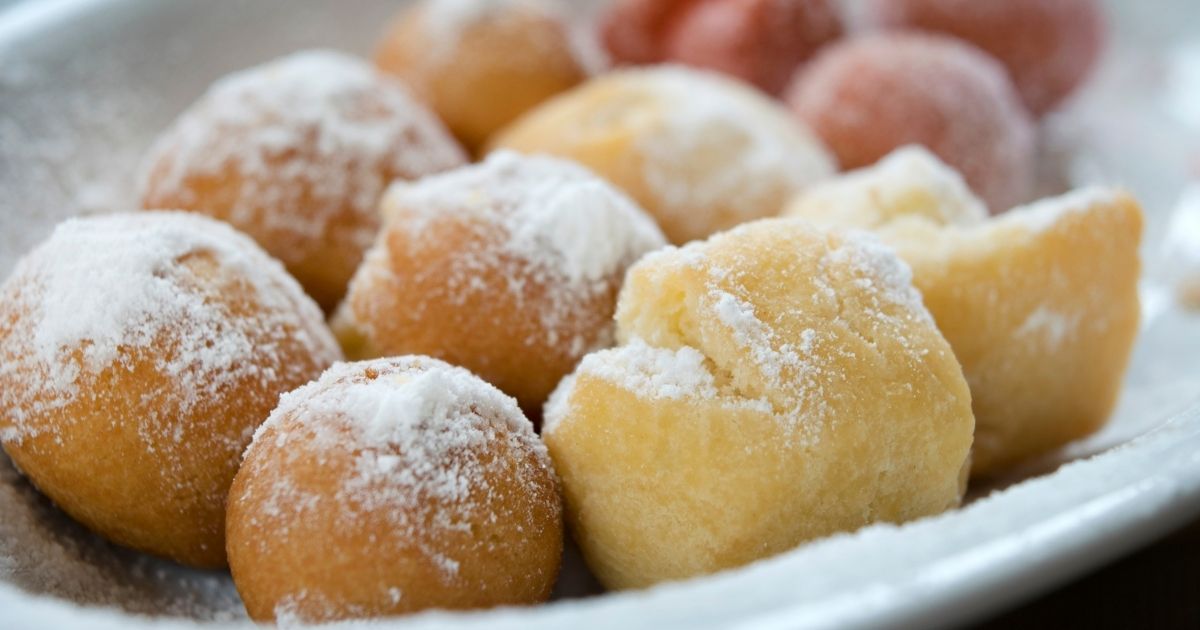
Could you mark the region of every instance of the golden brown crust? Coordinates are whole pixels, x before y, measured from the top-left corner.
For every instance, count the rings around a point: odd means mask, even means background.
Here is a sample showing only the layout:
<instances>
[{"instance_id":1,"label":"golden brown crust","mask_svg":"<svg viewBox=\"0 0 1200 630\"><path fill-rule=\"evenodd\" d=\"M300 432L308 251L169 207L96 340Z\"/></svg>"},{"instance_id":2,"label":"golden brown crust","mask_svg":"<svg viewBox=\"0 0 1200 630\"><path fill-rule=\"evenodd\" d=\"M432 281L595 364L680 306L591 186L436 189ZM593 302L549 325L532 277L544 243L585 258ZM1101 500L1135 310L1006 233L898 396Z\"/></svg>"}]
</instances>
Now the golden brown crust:
<instances>
[{"instance_id":1,"label":"golden brown crust","mask_svg":"<svg viewBox=\"0 0 1200 630\"><path fill-rule=\"evenodd\" d=\"M312 622L408 613L430 608L469 609L538 603L547 600L558 573L563 533L557 481L537 437L510 399L499 408L488 397L448 401L470 410L450 418L423 416L405 430L417 431L412 438L426 444L438 442L441 433L466 430L478 432L481 438L429 455L420 444L372 443L337 414L349 414L365 401L346 386L396 378L411 379L433 371L473 380L471 387L501 395L465 372L433 360L405 358L339 366L322 380L285 399L251 446L230 495L228 530L230 562L236 584L252 618L263 621L286 617ZM384 475L363 468L367 462L393 466ZM386 405L386 393L366 397L366 404ZM380 415L368 422L399 422L398 418ZM313 406L323 399L335 402L316 413ZM441 407L421 407L424 414ZM445 476L455 488L448 493ZM392 395L404 386L398 380Z\"/></svg>"},{"instance_id":2,"label":"golden brown crust","mask_svg":"<svg viewBox=\"0 0 1200 630\"><path fill-rule=\"evenodd\" d=\"M531 416L537 414L552 390L587 351L611 344L616 295L626 269L644 253L663 245L663 238L650 219L628 199L585 170L557 159L495 154L482 164L391 191L384 199L386 226L352 283L347 298L332 323L348 355L355 359L412 354L432 356L467 368L514 397Z\"/></svg>"},{"instance_id":3,"label":"golden brown crust","mask_svg":"<svg viewBox=\"0 0 1200 630\"><path fill-rule=\"evenodd\" d=\"M140 203L144 209L188 210L227 221L253 238L265 249L282 262L326 312L335 308L380 225L376 202L393 180L409 180L462 164L465 156L438 121L400 85L363 62L334 52L306 51L228 76L217 83L161 136L147 158L141 184Z\"/></svg>"},{"instance_id":4,"label":"golden brown crust","mask_svg":"<svg viewBox=\"0 0 1200 630\"><path fill-rule=\"evenodd\" d=\"M495 265L473 265L472 252L501 250L502 234L488 227L449 215L427 226L416 240L401 230L384 233L380 246L385 249L365 263L366 268L383 267L375 273L364 273L355 281L345 306L333 320L334 330L353 359L421 353L467 368L519 400L526 409L537 410L560 380L579 361L578 349L572 351L572 339L584 338L583 348L605 345L621 277L607 278L603 291L579 296L563 296L560 282L510 259ZM541 317L567 298L573 303L563 316L555 318L555 335L550 335ZM485 291L472 290L459 281L469 269L472 284L492 288ZM359 335L361 342L347 341ZM403 212L396 219L403 225ZM363 334L367 324L371 333Z\"/></svg>"},{"instance_id":5,"label":"golden brown crust","mask_svg":"<svg viewBox=\"0 0 1200 630\"><path fill-rule=\"evenodd\" d=\"M259 251L252 259L263 265L260 271L285 288L251 284L241 269L210 252L197 251L173 262L169 276L183 294L202 301L222 313L219 330L185 317L169 323L144 344L127 344L98 370L85 358L90 346L85 342L47 363L35 350L37 319L102 316L95 311L85 314L35 311L41 278L34 273L16 275L6 284L0 306L0 360L10 369L0 370L0 429L4 429L4 450L36 486L68 514L114 542L194 566L210 568L224 566L224 502L242 453L254 429L267 417L279 394L312 379L339 354L314 305L296 303L296 312L280 313L278 300L268 304L260 291L268 290L306 301L293 281ZM240 368L207 367L190 355L197 336L229 335L245 341L255 354L235 357ZM193 383L204 381L215 385L192 390ZM137 290L128 286L110 286L109 291ZM187 229L205 229L205 223L189 223ZM62 255L86 256L89 252L71 251ZM63 389L50 385L66 377ZM249 241L229 244L254 247Z\"/></svg>"},{"instance_id":6,"label":"golden brown crust","mask_svg":"<svg viewBox=\"0 0 1200 630\"><path fill-rule=\"evenodd\" d=\"M471 151L478 151L493 133L547 99L583 81L588 74L575 52L568 26L561 16L535 9L530 4L510 3L462 24L451 24L444 28L431 23L429 12L456 10L438 8L435 0L404 10L394 21L377 46L375 61L380 68L403 79L434 109L460 141ZM452 15L446 21L456 21Z\"/></svg>"}]
</instances>

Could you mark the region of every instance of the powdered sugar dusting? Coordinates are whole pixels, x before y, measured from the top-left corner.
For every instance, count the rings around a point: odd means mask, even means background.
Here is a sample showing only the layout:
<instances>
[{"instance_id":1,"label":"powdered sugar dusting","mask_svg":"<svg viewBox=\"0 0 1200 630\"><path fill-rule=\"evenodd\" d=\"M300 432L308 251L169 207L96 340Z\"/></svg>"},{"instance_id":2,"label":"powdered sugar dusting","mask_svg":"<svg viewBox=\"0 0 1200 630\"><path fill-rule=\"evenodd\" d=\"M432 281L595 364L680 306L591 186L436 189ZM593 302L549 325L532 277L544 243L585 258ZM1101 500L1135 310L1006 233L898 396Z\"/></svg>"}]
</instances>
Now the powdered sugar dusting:
<instances>
[{"instance_id":1,"label":"powdered sugar dusting","mask_svg":"<svg viewBox=\"0 0 1200 630\"><path fill-rule=\"evenodd\" d=\"M715 229L778 213L789 197L807 185L834 174L833 161L819 140L801 123L780 106L742 84L716 74L678 66L658 66L652 68L621 70L592 84L601 86L611 83L626 97L610 99L592 111L597 125L612 125L614 119L639 130L634 149L641 154L642 176L657 206L653 208L677 242L703 237Z\"/></svg>"},{"instance_id":2,"label":"powdered sugar dusting","mask_svg":"<svg viewBox=\"0 0 1200 630\"><path fill-rule=\"evenodd\" d=\"M453 267L439 283L445 289L422 296L425 301L461 303L468 296L501 291L536 317L539 325L532 328L526 343L561 348L577 359L589 350L611 344L611 325L597 328L582 322L596 321L597 300L610 300L626 269L644 254L664 245L666 241L652 220L626 196L580 166L555 158L497 152L482 163L411 183L398 183L389 190L383 202L386 227L378 245L372 249L351 285L351 302L356 312L346 312L370 335L374 335L373 318L383 313L366 313L375 307L369 287L404 281L396 279L388 258L396 242L424 243L431 225L462 224L483 242L453 252ZM526 307L530 284L546 288ZM504 285L495 287L497 275ZM422 304L411 305L418 312Z\"/></svg>"},{"instance_id":3,"label":"powdered sugar dusting","mask_svg":"<svg viewBox=\"0 0 1200 630\"><path fill-rule=\"evenodd\" d=\"M843 244L829 253L828 257L831 262L848 265L861 275L855 282L862 288L871 290L889 302L902 308L911 316L921 321L933 323L932 317L924 305L921 293L914 285L911 267L873 233L852 230L843 234Z\"/></svg>"},{"instance_id":4,"label":"powdered sugar dusting","mask_svg":"<svg viewBox=\"0 0 1200 630\"><path fill-rule=\"evenodd\" d=\"M430 55L446 55L453 51L470 28L493 21L510 19L525 15L551 20L560 24L575 61L588 72L599 72L608 63L592 32L592 24L567 0L426 0L422 5L424 26L428 33L428 40L434 43ZM529 43L539 50L560 44L551 41ZM513 64L524 60L513 58ZM530 36L538 32L529 29Z\"/></svg>"},{"instance_id":5,"label":"powdered sugar dusting","mask_svg":"<svg viewBox=\"0 0 1200 630\"><path fill-rule=\"evenodd\" d=\"M1074 213L1087 212L1094 207L1113 203L1121 193L1115 189L1097 186L1089 186L1060 196L1044 199L1037 202L1013 209L999 218L1000 225L1017 225L1035 232L1040 232L1051 228L1064 216Z\"/></svg>"},{"instance_id":6,"label":"powdered sugar dusting","mask_svg":"<svg viewBox=\"0 0 1200 630\"><path fill-rule=\"evenodd\" d=\"M281 397L279 405L258 431L246 455L248 464L254 462L256 449L269 448L279 457L294 458L293 450L331 456L354 455L354 465L347 478L336 480L340 487L335 497L319 497L298 489L304 483L293 480L290 465L271 469L274 484L246 484L247 496L264 488L269 493L257 518L270 519L275 529L283 526L318 505L353 523L360 512L384 512L399 531L410 532L413 540L450 581L457 573L460 565L452 549L443 549L435 543L441 530L469 531L471 520L504 490L491 485L507 468L495 455L498 442L507 443L520 466L532 465L541 471L523 470L517 478L503 479L519 486L538 483L551 468L548 453L514 400L464 369L424 357L409 357L337 364L328 370L320 379ZM418 529L433 526L432 533L420 534Z\"/></svg>"},{"instance_id":7,"label":"powdered sugar dusting","mask_svg":"<svg viewBox=\"0 0 1200 630\"><path fill-rule=\"evenodd\" d=\"M893 148L912 143L921 143L955 167L995 212L1001 212L1026 199L1032 187L1036 129L1000 63L974 47L947 36L912 33L890 32L848 38L825 48L802 71L795 82L789 101L829 142L845 168L868 166Z\"/></svg>"},{"instance_id":8,"label":"powdered sugar dusting","mask_svg":"<svg viewBox=\"0 0 1200 630\"><path fill-rule=\"evenodd\" d=\"M418 217L429 221L447 212L459 212L484 207L493 209L507 237L504 246L508 253L547 273L559 273L572 286L606 281L646 252L662 246L665 240L653 221L627 197L581 167L567 161L543 156L525 156L502 150L493 154L482 164L431 177L414 184L397 184L389 190L384 206L397 206L416 211ZM423 225L416 223L407 228L418 235Z\"/></svg>"},{"instance_id":9,"label":"powdered sugar dusting","mask_svg":"<svg viewBox=\"0 0 1200 630\"><path fill-rule=\"evenodd\" d=\"M741 221L778 213L788 194L834 174L833 161L819 140L801 123L750 89L716 74L677 66L663 66L651 69L628 71L663 108L662 126L657 133L647 134L639 144L647 156L645 178L666 205L665 211L683 219L716 205L743 214ZM719 165L708 165L693 173L685 170L697 163L695 156L720 156ZM709 221L691 219L702 224Z\"/></svg>"},{"instance_id":10,"label":"powdered sugar dusting","mask_svg":"<svg viewBox=\"0 0 1200 630\"><path fill-rule=\"evenodd\" d=\"M698 350L688 347L674 349L654 348L637 338L621 347L592 354L580 366L579 372L623 384L649 398L681 399L689 396L712 397L717 395L714 377L704 364L705 358Z\"/></svg>"},{"instance_id":11,"label":"powdered sugar dusting","mask_svg":"<svg viewBox=\"0 0 1200 630\"><path fill-rule=\"evenodd\" d=\"M838 338L862 340L863 352L874 353L885 347L875 340L884 336L899 343L893 360L920 363L928 350L915 340L913 329L933 330L934 322L912 282L911 270L897 255L868 233L821 232L800 221L770 219L743 225L708 240L676 249L665 249L643 259L631 272L639 296L672 295L683 287L688 296L678 308L690 311L683 316L656 302L646 305L635 296L623 296L617 315L622 339L643 337L657 346L690 349L723 394L775 416L796 440L816 441L833 408L830 384L846 380L845 366L859 360ZM796 257L778 254L795 250Z\"/></svg>"},{"instance_id":12,"label":"powdered sugar dusting","mask_svg":"<svg viewBox=\"0 0 1200 630\"><path fill-rule=\"evenodd\" d=\"M145 203L165 198L190 206L197 202L191 181L199 177L220 177L225 169L236 169L242 185L227 211L235 225L258 225L297 245L272 252L288 263L300 261L310 249L303 244L329 235L333 222L350 223L354 231L349 237L353 245L366 250L378 229L376 210L379 197L393 177L413 178L462 164L466 158L437 118L411 96L404 86L375 71L364 61L337 52L317 50L297 53L222 78L154 144L143 166L140 188Z\"/></svg>"},{"instance_id":13,"label":"powdered sugar dusting","mask_svg":"<svg viewBox=\"0 0 1200 630\"><path fill-rule=\"evenodd\" d=\"M75 384L82 371L94 374L123 361L125 351L174 346L174 352L161 358L158 368L179 383L182 409L217 392L227 384L255 373L264 362L253 359L273 349L255 341L247 330L229 327L233 317L194 285L196 280L181 262L192 256L212 256L220 267L232 269L249 283L261 305L262 329L290 334L313 355L331 362L339 356L319 310L277 262L266 256L252 241L221 222L183 213L138 213L69 220L60 225L48 240L20 261L1 291L10 312L22 313L14 328L0 339L0 355L14 358L2 368L6 376L22 378L24 386L64 405L77 395ZM6 392L3 399L17 424L4 437L8 441L34 429L22 426L23 410L12 402L19 392ZM78 363L71 358L78 352L82 359Z\"/></svg>"},{"instance_id":14,"label":"powdered sugar dusting","mask_svg":"<svg viewBox=\"0 0 1200 630\"><path fill-rule=\"evenodd\" d=\"M765 411L770 410L764 401L742 400L722 395L715 377L707 363L708 359L697 349L686 346L675 349L654 347L637 337L620 346L592 353L586 356L574 374L563 380L546 405L543 422L543 433L552 433L571 417L570 396L580 376L599 379L615 384L646 400L722 399L726 404Z\"/></svg>"},{"instance_id":15,"label":"powdered sugar dusting","mask_svg":"<svg viewBox=\"0 0 1200 630\"><path fill-rule=\"evenodd\" d=\"M782 383L782 371L784 367L801 368L806 364L792 344L778 341L776 334L762 321L756 316L752 305L739 299L731 293L715 288L711 291L716 298L714 306L715 312L720 321L730 328L740 346L749 351L754 361L760 368L767 379L777 387ZM811 335L816 333L810 329L805 332ZM809 336L807 346L811 347L811 336Z\"/></svg>"},{"instance_id":16,"label":"powdered sugar dusting","mask_svg":"<svg viewBox=\"0 0 1200 630\"><path fill-rule=\"evenodd\" d=\"M815 185L804 191L791 205L789 213L822 223L865 229L872 229L901 216L916 215L925 216L945 225L973 225L981 222L988 217L987 207L974 195L961 175L922 146L910 145L894 151L876 164Z\"/></svg>"},{"instance_id":17,"label":"powdered sugar dusting","mask_svg":"<svg viewBox=\"0 0 1200 630\"><path fill-rule=\"evenodd\" d=\"M1033 336L1042 338L1045 348L1052 351L1057 349L1074 333L1079 322L1079 317L1054 311L1044 306L1040 306L1032 312L1013 334L1017 337Z\"/></svg>"}]
</instances>

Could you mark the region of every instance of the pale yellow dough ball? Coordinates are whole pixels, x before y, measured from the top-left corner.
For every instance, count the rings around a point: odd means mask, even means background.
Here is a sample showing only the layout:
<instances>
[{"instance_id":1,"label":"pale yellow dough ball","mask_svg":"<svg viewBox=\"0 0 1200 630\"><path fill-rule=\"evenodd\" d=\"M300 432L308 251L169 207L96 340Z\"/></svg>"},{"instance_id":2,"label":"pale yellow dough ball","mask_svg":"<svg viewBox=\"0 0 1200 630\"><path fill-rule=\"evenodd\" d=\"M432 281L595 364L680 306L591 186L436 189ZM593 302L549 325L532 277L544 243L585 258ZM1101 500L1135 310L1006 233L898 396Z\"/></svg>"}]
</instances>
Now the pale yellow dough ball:
<instances>
[{"instance_id":1,"label":"pale yellow dough ball","mask_svg":"<svg viewBox=\"0 0 1200 630\"><path fill-rule=\"evenodd\" d=\"M983 222L988 216L987 207L974 195L962 176L922 146L912 145L897 150L870 168L853 171L814 185L795 197L784 210L786 216L806 219L823 226L865 229L878 228L900 217L923 216L939 224L956 225L969 225Z\"/></svg>"},{"instance_id":2,"label":"pale yellow dough ball","mask_svg":"<svg viewBox=\"0 0 1200 630\"><path fill-rule=\"evenodd\" d=\"M780 105L747 86L714 73L671 66L618 71L594 79L540 106L497 135L491 147L557 155L581 162L629 194L653 215L672 242L681 244L745 222L778 214L790 198L813 182L832 176L835 170L833 159L813 133Z\"/></svg>"},{"instance_id":3,"label":"pale yellow dough ball","mask_svg":"<svg viewBox=\"0 0 1200 630\"><path fill-rule=\"evenodd\" d=\"M788 550L808 540L876 522L901 522L940 512L959 504L974 426L967 387L958 364L912 286L908 269L895 255L868 237L826 233L798 220L758 221L687 247L651 254L631 270L617 310L620 347L588 355L547 404L544 437L563 483L569 521L593 572L610 588L634 588L716 572Z\"/></svg>"},{"instance_id":4,"label":"pale yellow dough ball","mask_svg":"<svg viewBox=\"0 0 1200 630\"><path fill-rule=\"evenodd\" d=\"M1013 210L999 217L978 222L953 220L963 200L928 180L909 179L906 187L925 190L911 196L920 202L897 210L873 193L888 176L890 158L878 166L856 173L828 186L859 190L841 207L824 213L818 190L793 202L789 211L808 219L842 227L872 228L912 266L916 284L943 334L950 342L970 384L977 423L973 475L997 474L1011 465L1055 449L1097 431L1108 418L1115 403L1137 332L1140 312L1137 291L1142 214L1138 203L1125 193L1101 189L1086 190Z\"/></svg>"}]
</instances>

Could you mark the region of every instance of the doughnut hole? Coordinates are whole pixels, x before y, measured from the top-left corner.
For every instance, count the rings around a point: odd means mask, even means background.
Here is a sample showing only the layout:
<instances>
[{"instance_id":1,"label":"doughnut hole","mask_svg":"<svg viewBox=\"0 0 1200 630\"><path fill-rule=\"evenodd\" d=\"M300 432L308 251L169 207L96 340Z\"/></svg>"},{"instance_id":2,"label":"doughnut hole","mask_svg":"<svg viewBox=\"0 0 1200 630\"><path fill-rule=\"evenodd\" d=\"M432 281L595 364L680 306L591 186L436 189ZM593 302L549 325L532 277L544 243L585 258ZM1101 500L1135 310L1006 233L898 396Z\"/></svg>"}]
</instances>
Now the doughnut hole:
<instances>
[{"instance_id":1,"label":"doughnut hole","mask_svg":"<svg viewBox=\"0 0 1200 630\"><path fill-rule=\"evenodd\" d=\"M828 0L712 0L696 3L679 17L669 34L665 46L667 60L720 71L748 82L773 95L782 94L796 70L820 48L842 36L843 26L838 9Z\"/></svg>"},{"instance_id":2,"label":"doughnut hole","mask_svg":"<svg viewBox=\"0 0 1200 630\"><path fill-rule=\"evenodd\" d=\"M71 220L59 226L50 238L23 259L0 291L0 357L7 369L0 371L0 439L6 452L25 475L64 512L111 541L192 566L211 568L225 566L225 499L245 446L280 394L310 380L341 356L318 308L280 266L244 236L215 221L177 213L142 213Z\"/></svg>"},{"instance_id":3,"label":"doughnut hole","mask_svg":"<svg viewBox=\"0 0 1200 630\"><path fill-rule=\"evenodd\" d=\"M828 0L693 0L678 2L651 0L626 0L615 3L603 18L601 29L602 38L615 62L630 64L645 64L669 61L723 72L752 84L771 94L781 94L798 66L822 46L840 37L844 31L840 11Z\"/></svg>"},{"instance_id":4,"label":"doughnut hole","mask_svg":"<svg viewBox=\"0 0 1200 630\"><path fill-rule=\"evenodd\" d=\"M410 613L432 608L460 610L541 603L548 598L559 571L563 539L561 504L555 475L544 447L514 400L462 369L423 356L336 365L315 382L284 396L251 444L230 494L228 528L230 563L234 581L251 617L257 621L319 622Z\"/></svg>"},{"instance_id":5,"label":"doughnut hole","mask_svg":"<svg viewBox=\"0 0 1200 630\"><path fill-rule=\"evenodd\" d=\"M376 205L389 182L416 178L463 164L465 156L437 119L401 85L354 58L329 51L304 51L225 77L215 84L159 137L145 158L139 186L141 206L146 209L177 209L201 213L234 224L282 262L308 292L327 311L336 306L380 226Z\"/></svg>"},{"instance_id":6,"label":"doughnut hole","mask_svg":"<svg viewBox=\"0 0 1200 630\"><path fill-rule=\"evenodd\" d=\"M642 255L665 244L653 221L625 196L584 169L562 160L499 152L483 163L414 184L393 186L384 200L385 228L352 283L348 298L335 317L334 327L349 356L359 358L423 353L466 367L519 400L523 408L536 415L554 387L588 351L610 345L616 297L626 269Z\"/></svg>"},{"instance_id":7,"label":"doughnut hole","mask_svg":"<svg viewBox=\"0 0 1200 630\"><path fill-rule=\"evenodd\" d=\"M1041 116L1057 108L1080 87L1097 64L1102 54L1107 35L1104 8L1095 0L872 0L870 11L872 19L888 27L938 32L958 37L988 52L1006 67L1024 103L1034 115Z\"/></svg>"},{"instance_id":8,"label":"doughnut hole","mask_svg":"<svg viewBox=\"0 0 1200 630\"><path fill-rule=\"evenodd\" d=\"M654 218L672 243L682 244L757 218L778 215L787 200L810 184L833 175L834 165L825 146L808 128L777 103L741 83L715 73L674 66L622 70L595 78L534 110L497 135L491 148L555 155L579 162L630 195Z\"/></svg>"},{"instance_id":9,"label":"doughnut hole","mask_svg":"<svg viewBox=\"0 0 1200 630\"><path fill-rule=\"evenodd\" d=\"M995 214L1026 200L1034 185L1035 128L1001 65L972 46L945 36L914 34L876 34L853 39L826 48L799 74L788 96L789 103L829 146L845 170L866 167L906 144L923 145L959 172Z\"/></svg>"},{"instance_id":10,"label":"doughnut hole","mask_svg":"<svg viewBox=\"0 0 1200 630\"><path fill-rule=\"evenodd\" d=\"M494 132L547 99L583 81L589 75L582 50L573 39L572 27L562 8L552 3L511 0L473 0L454 2L427 0L401 12L376 47L375 62L382 70L403 79L433 108L459 140L471 151L477 151Z\"/></svg>"},{"instance_id":11,"label":"doughnut hole","mask_svg":"<svg viewBox=\"0 0 1200 630\"><path fill-rule=\"evenodd\" d=\"M660 63L666 60L666 42L672 26L677 20L696 4L698 0L617 0L610 4L600 18L599 31L601 41L614 62L621 64L634 64L639 65Z\"/></svg>"}]
</instances>

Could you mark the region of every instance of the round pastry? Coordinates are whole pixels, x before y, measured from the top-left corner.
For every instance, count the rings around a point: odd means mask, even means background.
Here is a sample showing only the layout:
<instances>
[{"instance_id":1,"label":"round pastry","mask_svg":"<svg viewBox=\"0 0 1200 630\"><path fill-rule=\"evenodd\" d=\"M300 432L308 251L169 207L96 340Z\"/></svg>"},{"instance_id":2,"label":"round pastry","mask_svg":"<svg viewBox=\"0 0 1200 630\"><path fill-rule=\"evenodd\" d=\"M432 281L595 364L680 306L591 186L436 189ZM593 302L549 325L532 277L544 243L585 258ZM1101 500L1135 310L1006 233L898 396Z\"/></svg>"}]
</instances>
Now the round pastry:
<instances>
[{"instance_id":1,"label":"round pastry","mask_svg":"<svg viewBox=\"0 0 1200 630\"><path fill-rule=\"evenodd\" d=\"M402 85L374 71L368 64L340 53L311 50L231 75L217 82L158 139L144 162L140 190L142 208L169 208L199 212L229 222L258 241L263 248L282 261L310 295L327 310L335 306L378 229L377 203L386 186L395 179L411 179L464 164L464 155L436 118L410 95Z\"/></svg>"},{"instance_id":2,"label":"round pastry","mask_svg":"<svg viewBox=\"0 0 1200 630\"><path fill-rule=\"evenodd\" d=\"M973 225L983 222L988 216L986 206L973 194L961 175L945 164L923 147L914 145L904 147L890 154L873 166L847 173L808 188L791 201L783 215L810 220L824 226L855 229L876 229L902 217L921 216L942 225Z\"/></svg>"},{"instance_id":3,"label":"round pastry","mask_svg":"<svg viewBox=\"0 0 1200 630\"><path fill-rule=\"evenodd\" d=\"M556 580L563 547L562 509L556 478L543 444L513 400L463 369L421 356L334 365L317 381L284 396L254 438L231 490L227 526L230 564L236 586L252 619L315 622L406 613L432 608L467 609L545 602Z\"/></svg>"},{"instance_id":4,"label":"round pastry","mask_svg":"<svg viewBox=\"0 0 1200 630\"><path fill-rule=\"evenodd\" d=\"M739 83L716 74L676 66L618 71L598 78L539 107L499 135L493 146L526 152L559 155L584 164L637 200L658 222L672 243L687 242L753 219L776 215L789 198L812 182L831 176L835 165L821 142L801 123L773 101Z\"/></svg>"},{"instance_id":5,"label":"round pastry","mask_svg":"<svg viewBox=\"0 0 1200 630\"><path fill-rule=\"evenodd\" d=\"M1122 193L1097 189L1050 200L985 221L980 208L948 168L931 157L905 149L874 167L832 180L798 197L787 214L839 229L873 229L913 267L914 282L961 363L971 390L976 423L973 472L978 475L997 473L1021 461L1055 449L1097 431L1108 418L1117 397L1137 331L1139 318L1138 289L1141 212L1135 200Z\"/></svg>"},{"instance_id":6,"label":"round pastry","mask_svg":"<svg viewBox=\"0 0 1200 630\"><path fill-rule=\"evenodd\" d=\"M879 232L913 267L915 281L944 335L950 342L970 384L976 420L973 475L987 476L1091 434L1105 425L1115 405L1139 328L1140 310L1138 292L1142 214L1137 202L1124 193L1093 188L1017 209L980 225L941 227L925 219L899 220Z\"/></svg>"},{"instance_id":7,"label":"round pastry","mask_svg":"<svg viewBox=\"0 0 1200 630\"><path fill-rule=\"evenodd\" d=\"M1026 106L1036 115L1042 115L1057 107L1079 87L1096 65L1102 53L1106 36L1104 12L1100 2L1090 0L872 0L870 12L875 20L889 27L924 30L949 34L967 41L991 54L1007 68Z\"/></svg>"},{"instance_id":8,"label":"round pastry","mask_svg":"<svg viewBox=\"0 0 1200 630\"><path fill-rule=\"evenodd\" d=\"M826 48L797 78L788 98L795 111L829 144L845 170L869 166L894 150L909 143L923 145L962 174L975 192L986 201L993 212L1004 211L1028 197L1034 181L1035 129L1002 66L979 50L949 37L917 34L879 34L852 39Z\"/></svg>"},{"instance_id":9,"label":"round pastry","mask_svg":"<svg viewBox=\"0 0 1200 630\"><path fill-rule=\"evenodd\" d=\"M620 347L588 355L548 402L543 435L563 484L569 523L592 570L610 588L642 587L734 567L793 548L805 541L877 522L903 522L958 506L964 486L974 425L967 386L957 361L911 284L908 268L891 252L862 233L824 233L799 220L772 219L748 224L703 242L650 255L631 269L617 312Z\"/></svg>"},{"instance_id":10,"label":"round pastry","mask_svg":"<svg viewBox=\"0 0 1200 630\"><path fill-rule=\"evenodd\" d=\"M601 22L601 37L614 60L620 63L648 64L669 61L721 71L745 80L772 94L780 94L797 68L819 48L843 35L843 24L838 8L827 0L619 0L608 9Z\"/></svg>"},{"instance_id":11,"label":"round pastry","mask_svg":"<svg viewBox=\"0 0 1200 630\"><path fill-rule=\"evenodd\" d=\"M565 4L558 0L424 0L401 12L379 44L374 59L380 68L405 80L441 117L453 133L472 151L479 149L494 132L553 95L573 87L589 75L586 50L575 41Z\"/></svg>"},{"instance_id":12,"label":"round pastry","mask_svg":"<svg viewBox=\"0 0 1200 630\"><path fill-rule=\"evenodd\" d=\"M335 330L352 359L422 353L465 367L519 400L524 409L537 413L553 389L587 351L610 345L616 296L627 268L644 254L662 246L665 240L654 224L632 201L586 170L563 160L499 152L478 165L390 188L383 202L386 226L351 285L347 299L334 318Z\"/></svg>"},{"instance_id":13,"label":"round pastry","mask_svg":"<svg viewBox=\"0 0 1200 630\"><path fill-rule=\"evenodd\" d=\"M50 238L22 259L0 291L0 439L6 452L35 485L69 515L114 542L202 568L225 565L224 527L226 494L254 429L266 418L280 394L314 378L341 355L320 311L282 267L249 239L224 224L200 216L178 213L138 213L69 220L58 227Z\"/></svg>"}]
</instances>

